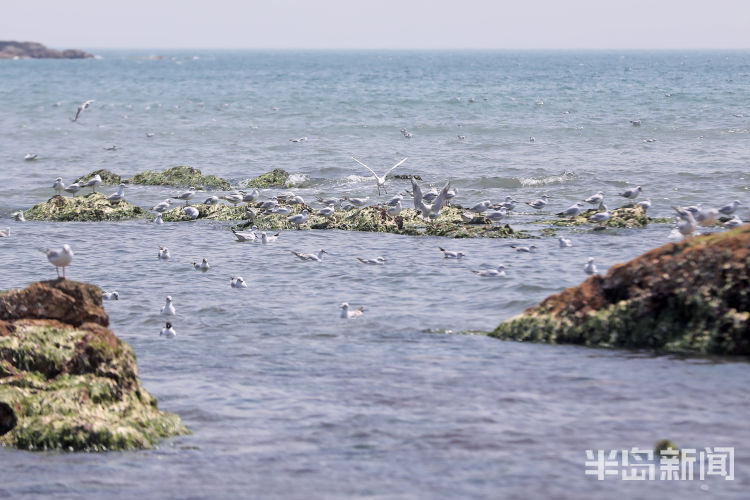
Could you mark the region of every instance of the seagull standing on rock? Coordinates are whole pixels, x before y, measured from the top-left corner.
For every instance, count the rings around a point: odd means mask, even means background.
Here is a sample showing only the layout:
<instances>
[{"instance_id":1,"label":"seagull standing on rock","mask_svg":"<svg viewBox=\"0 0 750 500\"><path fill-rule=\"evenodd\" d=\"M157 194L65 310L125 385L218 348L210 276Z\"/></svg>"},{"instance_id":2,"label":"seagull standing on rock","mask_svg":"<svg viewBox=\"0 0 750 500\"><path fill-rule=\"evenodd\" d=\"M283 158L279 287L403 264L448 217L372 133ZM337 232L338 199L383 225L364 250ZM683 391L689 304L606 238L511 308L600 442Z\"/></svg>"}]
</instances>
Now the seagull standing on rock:
<instances>
[{"instance_id":1,"label":"seagull standing on rock","mask_svg":"<svg viewBox=\"0 0 750 500\"><path fill-rule=\"evenodd\" d=\"M184 200L186 204L185 206L189 206L189 200L193 198L195 194L196 188L194 187L190 187L189 190L182 193L172 198L182 200Z\"/></svg>"},{"instance_id":2,"label":"seagull standing on rock","mask_svg":"<svg viewBox=\"0 0 750 500\"><path fill-rule=\"evenodd\" d=\"M96 187L100 185L102 182L101 175L97 174L90 179L81 186L82 187L92 187L92 193L96 193Z\"/></svg>"},{"instance_id":3,"label":"seagull standing on rock","mask_svg":"<svg viewBox=\"0 0 750 500\"><path fill-rule=\"evenodd\" d=\"M57 177L55 181L52 186L58 196L64 189L65 191L65 186L63 182L61 177Z\"/></svg>"},{"instance_id":4,"label":"seagull standing on rock","mask_svg":"<svg viewBox=\"0 0 750 500\"><path fill-rule=\"evenodd\" d=\"M308 214L308 212L305 208L302 213L294 215L287 217L287 219L290 223L295 224L298 230L300 229L300 225L306 222Z\"/></svg>"},{"instance_id":5,"label":"seagull standing on rock","mask_svg":"<svg viewBox=\"0 0 750 500\"><path fill-rule=\"evenodd\" d=\"M74 254L70 246L66 244L64 244L61 250L55 250L45 249L40 251L46 254L48 261L56 267L57 275L60 279L59 268L62 268L63 272L62 278L65 278L65 269L72 261Z\"/></svg>"},{"instance_id":6,"label":"seagull standing on rock","mask_svg":"<svg viewBox=\"0 0 750 500\"><path fill-rule=\"evenodd\" d=\"M118 188L118 192L111 195L106 198L112 203L118 203L124 200L125 198L124 192L125 188L125 184L121 183Z\"/></svg>"}]
</instances>

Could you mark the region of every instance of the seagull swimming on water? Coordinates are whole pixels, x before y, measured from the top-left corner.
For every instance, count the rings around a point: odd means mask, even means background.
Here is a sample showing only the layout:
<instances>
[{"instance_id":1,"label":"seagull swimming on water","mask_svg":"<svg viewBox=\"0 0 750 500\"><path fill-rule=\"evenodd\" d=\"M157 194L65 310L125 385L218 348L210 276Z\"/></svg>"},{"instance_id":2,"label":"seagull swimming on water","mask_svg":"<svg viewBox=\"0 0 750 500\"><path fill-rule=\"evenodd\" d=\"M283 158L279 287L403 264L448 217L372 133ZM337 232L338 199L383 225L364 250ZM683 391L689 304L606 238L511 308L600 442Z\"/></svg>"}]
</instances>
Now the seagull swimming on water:
<instances>
[{"instance_id":1,"label":"seagull swimming on water","mask_svg":"<svg viewBox=\"0 0 750 500\"><path fill-rule=\"evenodd\" d=\"M176 333L172 326L171 322L166 322L166 326L160 330L160 336L163 336L171 338L176 336Z\"/></svg>"},{"instance_id":2,"label":"seagull swimming on water","mask_svg":"<svg viewBox=\"0 0 750 500\"><path fill-rule=\"evenodd\" d=\"M13 217L16 221L21 222L25 222L25 218L22 210L19 210L19 211L12 214Z\"/></svg>"},{"instance_id":3,"label":"seagull swimming on water","mask_svg":"<svg viewBox=\"0 0 750 500\"><path fill-rule=\"evenodd\" d=\"M594 274L598 272L598 270L594 262L594 257L589 257L584 267L584 271L589 274Z\"/></svg>"},{"instance_id":4,"label":"seagull swimming on water","mask_svg":"<svg viewBox=\"0 0 750 500\"><path fill-rule=\"evenodd\" d=\"M161 307L160 314L165 315L169 315L173 316L176 315L176 310L173 304L173 300L171 296L167 296L166 299L165 305Z\"/></svg>"},{"instance_id":5,"label":"seagull swimming on water","mask_svg":"<svg viewBox=\"0 0 750 500\"><path fill-rule=\"evenodd\" d=\"M171 257L169 250L166 246L159 246L158 258L161 259L170 259Z\"/></svg>"},{"instance_id":6,"label":"seagull swimming on water","mask_svg":"<svg viewBox=\"0 0 750 500\"><path fill-rule=\"evenodd\" d=\"M6 228L0 229L0 238L5 237L9 237L11 232L11 228L9 227L4 227Z\"/></svg>"},{"instance_id":7,"label":"seagull swimming on water","mask_svg":"<svg viewBox=\"0 0 750 500\"><path fill-rule=\"evenodd\" d=\"M441 247L439 247L439 251L443 252L444 258L453 259L453 258L458 259L462 259L465 255L465 253L461 251L448 251Z\"/></svg>"},{"instance_id":8,"label":"seagull swimming on water","mask_svg":"<svg viewBox=\"0 0 750 500\"><path fill-rule=\"evenodd\" d=\"M62 268L63 272L63 278L65 278L65 269L72 261L74 254L70 246L66 244L64 244L61 250L51 250L49 249L39 250L46 254L48 261L56 267L58 278L60 277L59 272L59 268Z\"/></svg>"},{"instance_id":9,"label":"seagull swimming on water","mask_svg":"<svg viewBox=\"0 0 750 500\"><path fill-rule=\"evenodd\" d=\"M634 188L628 189L621 193L618 193L618 195L628 199L635 199L639 194L642 190L642 186L637 186Z\"/></svg>"},{"instance_id":10,"label":"seagull swimming on water","mask_svg":"<svg viewBox=\"0 0 750 500\"><path fill-rule=\"evenodd\" d=\"M236 277L231 277L230 282L230 286L233 288L247 288L247 284L244 279L240 276Z\"/></svg>"},{"instance_id":11,"label":"seagull swimming on water","mask_svg":"<svg viewBox=\"0 0 750 500\"><path fill-rule=\"evenodd\" d=\"M111 291L113 292L103 292L102 297L103 300L119 300L119 292L115 291Z\"/></svg>"},{"instance_id":12,"label":"seagull swimming on water","mask_svg":"<svg viewBox=\"0 0 750 500\"><path fill-rule=\"evenodd\" d=\"M238 231L232 228L232 231L236 238L240 242L252 242L257 239L257 235L253 232L246 232Z\"/></svg>"},{"instance_id":13,"label":"seagull swimming on water","mask_svg":"<svg viewBox=\"0 0 750 500\"><path fill-rule=\"evenodd\" d=\"M261 243L264 244L268 244L268 243L276 241L278 238L280 233L276 233L273 235L268 235L264 232L261 232Z\"/></svg>"},{"instance_id":14,"label":"seagull swimming on water","mask_svg":"<svg viewBox=\"0 0 750 500\"><path fill-rule=\"evenodd\" d=\"M404 158L388 170L381 176L378 176L372 169L356 158L352 156L355 161L372 173L372 174L376 181L377 190L380 196L381 187L387 193L385 190L385 186L387 175L391 172L396 168L405 162L409 158Z\"/></svg>"},{"instance_id":15,"label":"seagull swimming on water","mask_svg":"<svg viewBox=\"0 0 750 500\"><path fill-rule=\"evenodd\" d=\"M572 247L572 242L570 239L562 237L561 235L558 239L559 243L559 247L564 248L568 247Z\"/></svg>"},{"instance_id":16,"label":"seagull swimming on water","mask_svg":"<svg viewBox=\"0 0 750 500\"><path fill-rule=\"evenodd\" d=\"M340 307L342 310L341 314L341 318L348 319L353 319L362 316L364 309L363 305L359 309L352 311L349 310L349 303L343 302Z\"/></svg>"},{"instance_id":17,"label":"seagull swimming on water","mask_svg":"<svg viewBox=\"0 0 750 500\"><path fill-rule=\"evenodd\" d=\"M203 258L201 263L199 264L195 262L193 262L193 266L195 270L206 271L208 271L210 268L206 258Z\"/></svg>"},{"instance_id":18,"label":"seagull swimming on water","mask_svg":"<svg viewBox=\"0 0 750 500\"><path fill-rule=\"evenodd\" d=\"M295 256L304 261L310 261L321 262L323 255L329 253L323 249L320 249L317 254L317 255L313 254L309 254L295 251L291 251Z\"/></svg>"},{"instance_id":19,"label":"seagull swimming on water","mask_svg":"<svg viewBox=\"0 0 750 500\"><path fill-rule=\"evenodd\" d=\"M472 270L473 273L483 277L505 277L506 275L505 270L505 266L502 264L493 269L479 270Z\"/></svg>"},{"instance_id":20,"label":"seagull swimming on water","mask_svg":"<svg viewBox=\"0 0 750 500\"><path fill-rule=\"evenodd\" d=\"M77 111L75 117L70 121L76 122L83 111L89 108L89 106L96 100L87 100L80 105L78 106Z\"/></svg>"},{"instance_id":21,"label":"seagull swimming on water","mask_svg":"<svg viewBox=\"0 0 750 500\"><path fill-rule=\"evenodd\" d=\"M36 160L38 155L36 154L27 153L24 157L24 160L27 161L32 161Z\"/></svg>"},{"instance_id":22,"label":"seagull swimming on water","mask_svg":"<svg viewBox=\"0 0 750 500\"><path fill-rule=\"evenodd\" d=\"M386 261L385 257L379 256L374 259L367 259L359 257L357 257L357 260L364 264L373 265L384 265Z\"/></svg>"}]
</instances>

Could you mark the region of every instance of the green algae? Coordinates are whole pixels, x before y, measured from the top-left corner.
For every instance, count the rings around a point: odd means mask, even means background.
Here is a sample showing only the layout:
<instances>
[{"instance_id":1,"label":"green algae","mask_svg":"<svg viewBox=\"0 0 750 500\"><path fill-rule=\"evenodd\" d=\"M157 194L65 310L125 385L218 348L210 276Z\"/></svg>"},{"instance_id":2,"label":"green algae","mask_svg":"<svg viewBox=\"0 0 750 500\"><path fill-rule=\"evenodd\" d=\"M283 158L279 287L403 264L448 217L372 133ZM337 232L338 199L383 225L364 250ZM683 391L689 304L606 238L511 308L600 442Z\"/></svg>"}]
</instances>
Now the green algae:
<instances>
[{"instance_id":1,"label":"green algae","mask_svg":"<svg viewBox=\"0 0 750 500\"><path fill-rule=\"evenodd\" d=\"M140 218L147 214L145 210L126 201L114 203L109 201L103 193L90 193L86 195L74 197L66 197L59 195L54 196L47 201L36 205L24 212L27 220L63 222L76 221L113 221Z\"/></svg>"},{"instance_id":2,"label":"green algae","mask_svg":"<svg viewBox=\"0 0 750 500\"><path fill-rule=\"evenodd\" d=\"M618 208L610 211L612 217L600 224L589 221L588 218L602 210L593 209L582 212L577 216L573 217L559 215L557 219L535 221L536 224L545 224L556 227L571 227L585 225L613 228L642 228L647 226L649 222L661 222L661 220L650 219L642 207L637 205Z\"/></svg>"},{"instance_id":3,"label":"green algae","mask_svg":"<svg viewBox=\"0 0 750 500\"><path fill-rule=\"evenodd\" d=\"M539 305L500 324L490 335L499 339L549 343L568 343L600 347L648 349L660 352L735 355L750 355L750 258L748 254L750 225L732 231L688 239L678 244L668 244L628 263L613 267L605 278L594 276L579 286L550 297Z\"/></svg>"},{"instance_id":4,"label":"green algae","mask_svg":"<svg viewBox=\"0 0 750 500\"><path fill-rule=\"evenodd\" d=\"M99 339L90 331L61 325L57 327L41 325L20 325L11 335L0 337L0 360L7 369L0 371L0 400L12 408L17 419L16 425L0 437L0 445L32 450L58 449L69 451L99 451L149 448L164 437L190 433L176 415L159 411L156 400L141 386L133 352L129 345L112 336L116 343Z\"/></svg>"},{"instance_id":5,"label":"green algae","mask_svg":"<svg viewBox=\"0 0 750 500\"><path fill-rule=\"evenodd\" d=\"M104 185L119 185L122 181L121 176L109 170L105 169L99 169L75 180L75 182L79 182L84 183L88 181L96 175L99 175Z\"/></svg>"},{"instance_id":6,"label":"green algae","mask_svg":"<svg viewBox=\"0 0 750 500\"><path fill-rule=\"evenodd\" d=\"M290 174L282 169L275 169L266 173L265 173L247 181L246 186L252 188L256 188L260 189L267 188L282 188L287 186Z\"/></svg>"},{"instance_id":7,"label":"green algae","mask_svg":"<svg viewBox=\"0 0 750 500\"><path fill-rule=\"evenodd\" d=\"M198 219L203 219L219 221L236 220L243 220L252 218L252 215L248 214L246 206L233 206L222 204L209 205L203 204L197 204L192 206L199 211ZM162 213L162 220L165 222L182 222L194 220L184 212L184 207L179 206Z\"/></svg>"},{"instance_id":8,"label":"green algae","mask_svg":"<svg viewBox=\"0 0 750 500\"><path fill-rule=\"evenodd\" d=\"M226 190L230 189L230 183L225 179L212 175L203 176L199 169L188 166L176 166L160 172L149 170L135 174L123 182L140 185L152 185L182 187L195 187L198 189L203 189Z\"/></svg>"}]
</instances>

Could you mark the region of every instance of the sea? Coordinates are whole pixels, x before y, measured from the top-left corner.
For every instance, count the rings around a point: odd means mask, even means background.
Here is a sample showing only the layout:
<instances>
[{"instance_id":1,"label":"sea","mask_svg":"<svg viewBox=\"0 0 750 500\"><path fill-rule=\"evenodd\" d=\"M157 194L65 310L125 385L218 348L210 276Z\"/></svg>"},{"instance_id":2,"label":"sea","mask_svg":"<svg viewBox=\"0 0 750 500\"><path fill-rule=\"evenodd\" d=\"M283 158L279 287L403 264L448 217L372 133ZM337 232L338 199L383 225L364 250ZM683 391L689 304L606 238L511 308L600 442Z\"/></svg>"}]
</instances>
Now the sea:
<instances>
[{"instance_id":1,"label":"sea","mask_svg":"<svg viewBox=\"0 0 750 500\"><path fill-rule=\"evenodd\" d=\"M654 223L645 228L596 230L592 224L546 232L555 213L601 190L610 209L626 203L617 193L641 185L639 200L651 199L651 217L672 218L672 205L718 207L740 199L739 216L747 222L750 198L750 51L186 51L89 49L100 57L86 60L0 60L0 227L11 227L11 237L0 239L0 290L55 278L55 270L38 250L70 244L76 255L66 277L120 292L119 300L104 303L114 332L134 348L144 386L158 398L160 408L178 414L193 432L144 451L83 453L0 450L0 498L477 499L514 498L746 498L750 482L750 401L747 396L750 367L746 360L499 341L481 334L547 297L585 280L584 263L593 256L600 272L675 239L672 222ZM380 197L372 177L352 156L381 173L408 157L393 173L421 175L423 191L450 182L458 189L454 202L464 206L511 197L520 203L504 223L537 239L463 239L319 230L284 231L268 246L234 241L229 222L201 221L155 225L150 220L78 223L15 222L10 215L51 198L56 176L66 183L102 167L124 176L186 164L228 179L235 186L277 167L292 173L288 189L263 189L261 199L292 191L317 208L316 197L368 197L375 204L410 187L409 181L390 179ZM657 461L653 479L625 480L621 450L651 450L661 438L701 453L693 474L675 474ZM181 192L173 187L127 186L126 199L146 208ZM165 320L158 312L168 294L174 298L176 338L159 337ZM323 262L300 262L290 251L314 252L327 249ZM506 265L506 278L483 278L470 271ZM339 305L365 308L361 319L341 319ZM538 212L524 203L549 195L549 205ZM365 266L355 258L386 257L385 266ZM462 260L445 259L438 247L466 253ZM231 289L230 276L245 278L248 289ZM197 273L191 264L206 257L210 271ZM519 253L509 245L537 245L536 253ZM171 260L156 259L160 244L170 248ZM77 107L87 99L95 101L73 122ZM574 246L560 249L556 236L570 237Z\"/></svg>"}]
</instances>

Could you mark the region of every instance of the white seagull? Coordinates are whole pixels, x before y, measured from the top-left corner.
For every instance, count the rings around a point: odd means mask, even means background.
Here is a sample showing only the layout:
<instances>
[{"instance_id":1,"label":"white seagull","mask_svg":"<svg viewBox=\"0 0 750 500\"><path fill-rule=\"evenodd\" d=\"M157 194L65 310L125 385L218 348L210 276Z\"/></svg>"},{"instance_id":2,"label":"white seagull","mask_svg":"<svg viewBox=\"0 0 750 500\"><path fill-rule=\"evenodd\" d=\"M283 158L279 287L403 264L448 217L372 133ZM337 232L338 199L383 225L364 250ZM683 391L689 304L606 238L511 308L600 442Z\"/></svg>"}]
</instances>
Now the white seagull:
<instances>
[{"instance_id":1,"label":"white seagull","mask_svg":"<svg viewBox=\"0 0 750 500\"><path fill-rule=\"evenodd\" d=\"M171 322L166 322L166 324L165 328L162 328L160 332L160 336L170 337L175 337L176 333L172 326Z\"/></svg>"},{"instance_id":2,"label":"white seagull","mask_svg":"<svg viewBox=\"0 0 750 500\"><path fill-rule=\"evenodd\" d=\"M535 209L539 210L545 207L548 203L550 198L546 195L542 195L540 198L531 202L524 202L528 205Z\"/></svg>"},{"instance_id":3,"label":"white seagull","mask_svg":"<svg viewBox=\"0 0 750 500\"><path fill-rule=\"evenodd\" d=\"M642 190L642 186L637 186L634 188L628 189L621 193L618 193L618 195L628 199L635 199L639 194Z\"/></svg>"},{"instance_id":4,"label":"white seagull","mask_svg":"<svg viewBox=\"0 0 750 500\"><path fill-rule=\"evenodd\" d=\"M96 187L100 185L102 182L101 176L97 173L96 175L83 184L82 185L81 187L92 187L92 192L96 192Z\"/></svg>"},{"instance_id":5,"label":"white seagull","mask_svg":"<svg viewBox=\"0 0 750 500\"><path fill-rule=\"evenodd\" d=\"M584 267L584 271L589 274L594 274L598 272L598 270L594 262L595 259L593 257L589 257Z\"/></svg>"},{"instance_id":6,"label":"white seagull","mask_svg":"<svg viewBox=\"0 0 750 500\"><path fill-rule=\"evenodd\" d=\"M261 243L263 244L267 244L276 241L278 238L280 233L276 233L273 235L268 235L264 232L261 232Z\"/></svg>"},{"instance_id":7,"label":"white seagull","mask_svg":"<svg viewBox=\"0 0 750 500\"><path fill-rule=\"evenodd\" d=\"M591 196L584 200L585 203L589 203L593 206L595 206L602 202L604 198L604 193L600 191L595 194Z\"/></svg>"},{"instance_id":8,"label":"white seagull","mask_svg":"<svg viewBox=\"0 0 750 500\"><path fill-rule=\"evenodd\" d=\"M420 211L422 218L437 218L440 214L442 208L447 199L449 188L450 190L450 182L447 182L430 206L424 203L421 189L415 180L411 178L413 193L414 208L419 211Z\"/></svg>"},{"instance_id":9,"label":"white seagull","mask_svg":"<svg viewBox=\"0 0 750 500\"><path fill-rule=\"evenodd\" d=\"M559 215L575 217L576 216L581 212L584 206L582 202L577 202L562 212L557 215Z\"/></svg>"},{"instance_id":10,"label":"white seagull","mask_svg":"<svg viewBox=\"0 0 750 500\"><path fill-rule=\"evenodd\" d=\"M171 202L172 204L171 199L167 199L163 201L152 207L151 208L152 211L156 211L157 212L162 213L170 208Z\"/></svg>"},{"instance_id":11,"label":"white seagull","mask_svg":"<svg viewBox=\"0 0 750 500\"><path fill-rule=\"evenodd\" d=\"M25 161L32 161L36 160L38 155L36 154L27 153L24 158Z\"/></svg>"},{"instance_id":12,"label":"white seagull","mask_svg":"<svg viewBox=\"0 0 750 500\"><path fill-rule=\"evenodd\" d=\"M364 167L371 172L376 181L377 190L380 196L381 187L387 193L385 190L385 186L387 175L407 160L409 158L404 158L388 170L381 176L378 176L372 169L356 158L352 156L355 161Z\"/></svg>"},{"instance_id":13,"label":"white seagull","mask_svg":"<svg viewBox=\"0 0 750 500\"><path fill-rule=\"evenodd\" d=\"M119 292L115 291L111 291L113 292L103 292L102 297L103 300L119 300Z\"/></svg>"},{"instance_id":14,"label":"white seagull","mask_svg":"<svg viewBox=\"0 0 750 500\"><path fill-rule=\"evenodd\" d=\"M173 197L173 199L185 200L186 206L187 206L190 199L194 197L196 189L195 187L190 187L189 190L179 194L179 195Z\"/></svg>"},{"instance_id":15,"label":"white seagull","mask_svg":"<svg viewBox=\"0 0 750 500\"><path fill-rule=\"evenodd\" d=\"M369 197L361 198L355 198L345 197L344 199L348 201L353 205L358 208L364 206L367 202L369 199Z\"/></svg>"},{"instance_id":16,"label":"white seagull","mask_svg":"<svg viewBox=\"0 0 750 500\"><path fill-rule=\"evenodd\" d=\"M63 182L61 177L57 177L55 181L52 186L58 195L64 190L65 190L65 186Z\"/></svg>"},{"instance_id":17,"label":"white seagull","mask_svg":"<svg viewBox=\"0 0 750 500\"><path fill-rule=\"evenodd\" d=\"M472 272L480 276L485 277L505 277L506 275L505 270L505 266L501 264L494 269L478 270L472 270Z\"/></svg>"},{"instance_id":18,"label":"white seagull","mask_svg":"<svg viewBox=\"0 0 750 500\"><path fill-rule=\"evenodd\" d=\"M307 221L308 212L305 208L302 213L294 215L287 217L288 221L296 225L298 230L300 229L300 225Z\"/></svg>"},{"instance_id":19,"label":"white seagull","mask_svg":"<svg viewBox=\"0 0 750 500\"><path fill-rule=\"evenodd\" d=\"M121 183L118 188L118 192L110 195L106 198L111 202L114 203L118 203L124 200L125 198L124 189L125 191L125 184Z\"/></svg>"},{"instance_id":20,"label":"white seagull","mask_svg":"<svg viewBox=\"0 0 750 500\"><path fill-rule=\"evenodd\" d=\"M0 229L0 237L9 237L11 232L11 228L9 227L4 227L6 228Z\"/></svg>"},{"instance_id":21,"label":"white seagull","mask_svg":"<svg viewBox=\"0 0 750 500\"><path fill-rule=\"evenodd\" d=\"M559 243L559 247L564 248L568 247L572 247L572 242L570 239L562 237L561 235L558 239Z\"/></svg>"},{"instance_id":22,"label":"white seagull","mask_svg":"<svg viewBox=\"0 0 750 500\"><path fill-rule=\"evenodd\" d=\"M490 200L485 200L480 202L479 202L468 209L471 211L480 214L488 210L489 208L492 204Z\"/></svg>"},{"instance_id":23,"label":"white seagull","mask_svg":"<svg viewBox=\"0 0 750 500\"><path fill-rule=\"evenodd\" d=\"M331 217L335 212L335 210L334 205L330 205L317 211L317 215L319 215L328 218L326 217Z\"/></svg>"},{"instance_id":24,"label":"white seagull","mask_svg":"<svg viewBox=\"0 0 750 500\"><path fill-rule=\"evenodd\" d=\"M70 246L66 244L64 244L61 250L55 250L45 249L40 251L46 254L49 262L55 266L59 279L59 268L62 268L63 272L63 278L65 278L65 269L72 261L74 254Z\"/></svg>"},{"instance_id":25,"label":"white seagull","mask_svg":"<svg viewBox=\"0 0 750 500\"><path fill-rule=\"evenodd\" d=\"M465 255L465 253L460 251L456 252L457 251L450 251L446 250L441 247L439 247L439 251L443 252L444 258L453 259L453 258L458 259L462 259Z\"/></svg>"},{"instance_id":26,"label":"white seagull","mask_svg":"<svg viewBox=\"0 0 750 500\"><path fill-rule=\"evenodd\" d=\"M304 261L310 261L321 262L323 255L329 253L323 249L320 249L317 255L313 254L309 254L295 251L291 251L295 256Z\"/></svg>"},{"instance_id":27,"label":"white seagull","mask_svg":"<svg viewBox=\"0 0 750 500\"><path fill-rule=\"evenodd\" d=\"M340 307L342 310L341 314L341 318L348 319L353 319L362 316L364 311L364 307L362 305L359 309L352 311L349 310L349 303L343 302Z\"/></svg>"},{"instance_id":28,"label":"white seagull","mask_svg":"<svg viewBox=\"0 0 750 500\"><path fill-rule=\"evenodd\" d=\"M537 248L536 245L524 246L522 246L510 245L510 247L515 249L517 252L526 253L535 253Z\"/></svg>"},{"instance_id":29,"label":"white seagull","mask_svg":"<svg viewBox=\"0 0 750 500\"><path fill-rule=\"evenodd\" d=\"M154 219L153 223L159 225L157 224L162 224L164 223L162 219L162 214L160 214Z\"/></svg>"},{"instance_id":30,"label":"white seagull","mask_svg":"<svg viewBox=\"0 0 750 500\"><path fill-rule=\"evenodd\" d=\"M386 260L383 256L379 256L374 259L364 259L366 258L357 257L357 260L364 264L373 265L384 265Z\"/></svg>"},{"instance_id":31,"label":"white seagull","mask_svg":"<svg viewBox=\"0 0 750 500\"><path fill-rule=\"evenodd\" d=\"M89 107L95 100L87 100L80 105L78 106L76 114L72 121L75 122L77 121L81 113Z\"/></svg>"},{"instance_id":32,"label":"white seagull","mask_svg":"<svg viewBox=\"0 0 750 500\"><path fill-rule=\"evenodd\" d=\"M16 221L21 222L25 222L25 218L22 210L19 210L19 211L12 214L13 217Z\"/></svg>"},{"instance_id":33,"label":"white seagull","mask_svg":"<svg viewBox=\"0 0 750 500\"><path fill-rule=\"evenodd\" d=\"M738 200L734 200L733 202L720 208L719 212L725 215L732 215L737 209L739 205L741 205L740 201Z\"/></svg>"},{"instance_id":34,"label":"white seagull","mask_svg":"<svg viewBox=\"0 0 750 500\"><path fill-rule=\"evenodd\" d=\"M387 214L393 217L395 217L399 215L402 210L402 206L400 202L400 201L395 204L396 205L389 206L386 210Z\"/></svg>"},{"instance_id":35,"label":"white seagull","mask_svg":"<svg viewBox=\"0 0 750 500\"><path fill-rule=\"evenodd\" d=\"M64 188L64 191L74 195L80 190L82 186L79 182L76 182L71 184Z\"/></svg>"},{"instance_id":36,"label":"white seagull","mask_svg":"<svg viewBox=\"0 0 750 500\"><path fill-rule=\"evenodd\" d=\"M191 206L182 207L184 212L189 218L193 220L197 219L199 215L199 210L196 208Z\"/></svg>"},{"instance_id":37,"label":"white seagull","mask_svg":"<svg viewBox=\"0 0 750 500\"><path fill-rule=\"evenodd\" d=\"M253 232L246 232L236 231L235 229L231 229L236 238L240 242L252 242L257 239L257 235Z\"/></svg>"},{"instance_id":38,"label":"white seagull","mask_svg":"<svg viewBox=\"0 0 750 500\"><path fill-rule=\"evenodd\" d=\"M166 299L165 305L161 307L160 314L164 315L168 315L172 316L176 315L176 310L173 304L173 300L171 296L167 296Z\"/></svg>"},{"instance_id":39,"label":"white seagull","mask_svg":"<svg viewBox=\"0 0 750 500\"><path fill-rule=\"evenodd\" d=\"M158 258L161 259L170 259L171 257L168 247L164 246L159 246Z\"/></svg>"},{"instance_id":40,"label":"white seagull","mask_svg":"<svg viewBox=\"0 0 750 500\"><path fill-rule=\"evenodd\" d=\"M203 258L201 263L199 265L197 262L193 262L194 269L197 270L204 271L204 272L210 269L210 267L208 263L206 258Z\"/></svg>"},{"instance_id":41,"label":"white seagull","mask_svg":"<svg viewBox=\"0 0 750 500\"><path fill-rule=\"evenodd\" d=\"M244 279L240 276L236 277L231 277L230 282L231 287L234 288L247 288L247 284Z\"/></svg>"}]
</instances>

